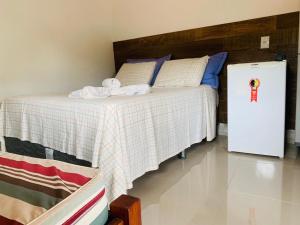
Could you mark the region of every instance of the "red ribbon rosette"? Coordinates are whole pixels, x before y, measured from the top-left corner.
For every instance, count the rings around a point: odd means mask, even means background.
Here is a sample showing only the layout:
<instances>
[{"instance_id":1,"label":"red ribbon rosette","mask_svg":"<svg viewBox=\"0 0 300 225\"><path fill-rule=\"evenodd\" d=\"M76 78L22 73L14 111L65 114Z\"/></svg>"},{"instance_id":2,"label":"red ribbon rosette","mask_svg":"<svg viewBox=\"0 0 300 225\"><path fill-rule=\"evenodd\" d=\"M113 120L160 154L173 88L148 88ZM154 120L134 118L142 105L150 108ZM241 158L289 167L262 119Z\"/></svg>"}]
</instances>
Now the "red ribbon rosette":
<instances>
[{"instance_id":1,"label":"red ribbon rosette","mask_svg":"<svg viewBox=\"0 0 300 225\"><path fill-rule=\"evenodd\" d=\"M251 88L251 102L255 101L256 103L257 101L258 93L258 89L260 85L260 83L259 79L251 79L249 83L249 84Z\"/></svg>"}]
</instances>

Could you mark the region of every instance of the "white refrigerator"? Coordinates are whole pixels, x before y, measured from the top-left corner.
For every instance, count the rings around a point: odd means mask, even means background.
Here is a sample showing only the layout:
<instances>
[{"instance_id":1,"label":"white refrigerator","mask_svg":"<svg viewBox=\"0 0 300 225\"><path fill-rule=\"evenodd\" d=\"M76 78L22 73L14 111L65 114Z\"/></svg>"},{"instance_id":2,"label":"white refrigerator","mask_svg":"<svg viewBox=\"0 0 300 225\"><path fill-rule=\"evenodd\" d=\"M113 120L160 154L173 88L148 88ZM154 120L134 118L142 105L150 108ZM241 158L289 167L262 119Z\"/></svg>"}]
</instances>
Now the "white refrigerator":
<instances>
[{"instance_id":1,"label":"white refrigerator","mask_svg":"<svg viewBox=\"0 0 300 225\"><path fill-rule=\"evenodd\" d=\"M252 63L228 65L228 151L240 152L273 156L284 157L285 112L286 82L286 61L271 61L273 62Z\"/></svg>"}]
</instances>

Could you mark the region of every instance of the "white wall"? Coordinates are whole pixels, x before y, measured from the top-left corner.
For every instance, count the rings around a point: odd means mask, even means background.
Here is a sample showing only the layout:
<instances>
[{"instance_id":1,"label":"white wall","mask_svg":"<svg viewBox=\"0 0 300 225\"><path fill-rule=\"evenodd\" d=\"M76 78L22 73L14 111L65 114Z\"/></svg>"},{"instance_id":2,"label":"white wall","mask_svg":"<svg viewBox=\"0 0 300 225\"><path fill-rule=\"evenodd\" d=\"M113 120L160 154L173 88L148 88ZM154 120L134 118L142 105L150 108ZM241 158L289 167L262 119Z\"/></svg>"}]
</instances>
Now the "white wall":
<instances>
[{"instance_id":1,"label":"white wall","mask_svg":"<svg viewBox=\"0 0 300 225\"><path fill-rule=\"evenodd\" d=\"M300 10L300 0L294 0L194 0L132 0L128 1L118 0L0 0L0 98L13 95L68 92L86 85L98 85L103 78L110 77L114 72L114 64L112 46L112 41L121 40L211 25L283 13Z\"/></svg>"},{"instance_id":2,"label":"white wall","mask_svg":"<svg viewBox=\"0 0 300 225\"><path fill-rule=\"evenodd\" d=\"M114 28L113 37L114 41L122 40L176 31L213 25L244 20L296 11L300 11L300 0L150 0L132 0L128 1L120 0L113 0L114 4L113 9L113 21Z\"/></svg>"},{"instance_id":3,"label":"white wall","mask_svg":"<svg viewBox=\"0 0 300 225\"><path fill-rule=\"evenodd\" d=\"M65 93L88 84L93 85L100 84L103 78L110 76L114 73L114 64L112 46L112 5L110 1L100 0L0 0L0 98L8 96L26 94L53 93L63 92Z\"/></svg>"}]
</instances>

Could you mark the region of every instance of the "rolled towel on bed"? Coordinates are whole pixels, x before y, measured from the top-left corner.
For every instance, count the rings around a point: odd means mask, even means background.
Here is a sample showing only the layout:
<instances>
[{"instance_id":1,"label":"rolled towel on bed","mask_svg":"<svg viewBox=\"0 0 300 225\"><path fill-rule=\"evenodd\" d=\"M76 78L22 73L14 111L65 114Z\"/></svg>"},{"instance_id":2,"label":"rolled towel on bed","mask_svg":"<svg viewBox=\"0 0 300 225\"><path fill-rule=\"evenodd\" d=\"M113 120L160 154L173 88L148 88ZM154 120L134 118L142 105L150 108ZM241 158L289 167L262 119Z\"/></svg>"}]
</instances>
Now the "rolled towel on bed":
<instances>
[{"instance_id":1,"label":"rolled towel on bed","mask_svg":"<svg viewBox=\"0 0 300 225\"><path fill-rule=\"evenodd\" d=\"M137 95L143 95L149 93L150 93L151 89L149 85L147 84L141 84L139 85L131 85L122 87L117 89L111 90L111 95L124 95L128 96Z\"/></svg>"},{"instance_id":2,"label":"rolled towel on bed","mask_svg":"<svg viewBox=\"0 0 300 225\"><path fill-rule=\"evenodd\" d=\"M105 98L111 95L110 88L104 87L97 87L87 86L82 89L75 91L69 94L69 98L77 98L90 99L101 98Z\"/></svg>"},{"instance_id":3,"label":"rolled towel on bed","mask_svg":"<svg viewBox=\"0 0 300 225\"><path fill-rule=\"evenodd\" d=\"M105 87L113 89L116 89L121 87L121 84L119 80L115 78L109 78L104 80L103 79L102 86Z\"/></svg>"},{"instance_id":4,"label":"rolled towel on bed","mask_svg":"<svg viewBox=\"0 0 300 225\"><path fill-rule=\"evenodd\" d=\"M131 85L118 88L101 87L97 87L87 86L82 89L73 92L69 94L69 98L75 98L90 99L105 98L111 96L124 96L143 95L148 93L152 90L148 84L141 84L139 85Z\"/></svg>"}]
</instances>

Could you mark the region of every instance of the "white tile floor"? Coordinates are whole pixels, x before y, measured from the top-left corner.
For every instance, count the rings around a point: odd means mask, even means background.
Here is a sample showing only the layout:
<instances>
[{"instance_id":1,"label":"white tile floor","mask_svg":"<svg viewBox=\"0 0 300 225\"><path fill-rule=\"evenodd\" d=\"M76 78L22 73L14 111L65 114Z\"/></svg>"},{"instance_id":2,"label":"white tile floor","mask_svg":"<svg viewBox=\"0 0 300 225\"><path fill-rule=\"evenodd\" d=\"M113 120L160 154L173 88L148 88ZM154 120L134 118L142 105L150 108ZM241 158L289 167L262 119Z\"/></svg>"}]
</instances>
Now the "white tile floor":
<instances>
[{"instance_id":1,"label":"white tile floor","mask_svg":"<svg viewBox=\"0 0 300 225\"><path fill-rule=\"evenodd\" d=\"M235 153L226 153L227 138L221 136L216 140L210 143L203 143L192 147L188 152L188 160L173 158L162 164L159 170L145 175L134 183L134 188L128 193L142 199L142 207L143 225L300 225L300 156L292 145L287 147L285 160L281 160L277 158Z\"/></svg>"}]
</instances>

